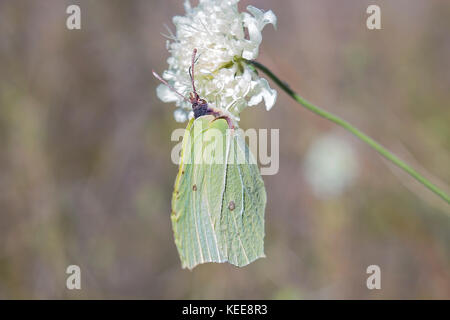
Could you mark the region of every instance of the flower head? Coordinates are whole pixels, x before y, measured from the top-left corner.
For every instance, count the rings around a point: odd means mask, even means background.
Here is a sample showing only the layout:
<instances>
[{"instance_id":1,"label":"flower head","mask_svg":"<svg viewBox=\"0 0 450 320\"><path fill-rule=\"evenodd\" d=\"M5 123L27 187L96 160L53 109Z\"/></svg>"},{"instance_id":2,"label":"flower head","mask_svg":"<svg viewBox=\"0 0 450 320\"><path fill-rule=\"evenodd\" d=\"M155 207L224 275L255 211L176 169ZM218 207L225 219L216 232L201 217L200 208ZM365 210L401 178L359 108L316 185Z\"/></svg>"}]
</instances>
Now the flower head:
<instances>
[{"instance_id":1,"label":"flower head","mask_svg":"<svg viewBox=\"0 0 450 320\"><path fill-rule=\"evenodd\" d=\"M179 92L184 96L188 96L192 89L189 71L193 49L197 48L199 53L195 66L195 82L198 94L211 105L230 114L235 120L239 120L239 113L248 106L255 106L264 100L267 111L274 105L278 93L269 87L267 80L259 77L256 73L244 60L257 59L259 46L262 40L261 32L265 25L269 23L276 25L276 17L272 11L264 12L252 6L247 7L248 12L240 13L237 6L238 0L200 0L198 7L192 7L190 2L186 0L185 4L186 16L174 16L173 22L176 27L176 35L171 34L166 46L171 54L168 60L169 68L163 74L163 78ZM163 102L175 102L178 108L174 114L176 121L183 122L192 116L192 108L188 101L183 99L163 84L157 87L157 95Z\"/></svg>"}]
</instances>

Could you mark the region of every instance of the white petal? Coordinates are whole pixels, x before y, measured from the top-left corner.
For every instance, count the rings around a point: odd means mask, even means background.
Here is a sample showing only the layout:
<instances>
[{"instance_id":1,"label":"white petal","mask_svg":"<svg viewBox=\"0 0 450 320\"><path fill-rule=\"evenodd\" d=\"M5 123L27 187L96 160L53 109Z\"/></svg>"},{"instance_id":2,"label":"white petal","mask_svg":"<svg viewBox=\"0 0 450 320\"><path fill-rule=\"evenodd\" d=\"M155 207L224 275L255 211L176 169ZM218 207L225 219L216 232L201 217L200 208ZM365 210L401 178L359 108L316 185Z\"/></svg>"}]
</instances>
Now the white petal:
<instances>
[{"instance_id":1,"label":"white petal","mask_svg":"<svg viewBox=\"0 0 450 320\"><path fill-rule=\"evenodd\" d=\"M258 48L262 40L262 36L261 32L265 25L270 23L276 26L277 19L275 15L272 11L263 12L263 11L252 6L248 6L247 9L252 15L247 13L243 13L243 22L248 31L251 45L243 51L242 58L249 60L256 59L258 55Z\"/></svg>"},{"instance_id":2,"label":"white petal","mask_svg":"<svg viewBox=\"0 0 450 320\"><path fill-rule=\"evenodd\" d=\"M164 102L172 102L179 101L180 99L180 97L169 88L163 84L159 84L156 90L157 92L157 96Z\"/></svg>"},{"instance_id":3,"label":"white petal","mask_svg":"<svg viewBox=\"0 0 450 320\"><path fill-rule=\"evenodd\" d=\"M260 78L262 79L259 79L254 87L254 90L251 91L252 96L248 103L249 106L253 106L258 104L264 99L265 104L266 106L266 110L268 111L272 108L275 103L277 96L277 91L273 89L271 89L266 79Z\"/></svg>"},{"instance_id":4,"label":"white petal","mask_svg":"<svg viewBox=\"0 0 450 320\"><path fill-rule=\"evenodd\" d=\"M242 54L242 57L247 60L253 60L257 57L258 53L258 50L244 50Z\"/></svg>"},{"instance_id":5,"label":"white petal","mask_svg":"<svg viewBox=\"0 0 450 320\"><path fill-rule=\"evenodd\" d=\"M186 13L190 12L192 9L191 4L189 0L185 0L184 5L184 6Z\"/></svg>"},{"instance_id":6,"label":"white petal","mask_svg":"<svg viewBox=\"0 0 450 320\"><path fill-rule=\"evenodd\" d=\"M188 120L189 112L186 111L186 110L179 108L174 111L174 117L176 122L184 122Z\"/></svg>"},{"instance_id":7,"label":"white petal","mask_svg":"<svg viewBox=\"0 0 450 320\"><path fill-rule=\"evenodd\" d=\"M263 11L251 5L247 7L248 11L253 14L253 15L258 22L261 31L265 25L270 23L271 24L276 28L277 20L277 18L275 14L270 10L266 12Z\"/></svg>"}]
</instances>

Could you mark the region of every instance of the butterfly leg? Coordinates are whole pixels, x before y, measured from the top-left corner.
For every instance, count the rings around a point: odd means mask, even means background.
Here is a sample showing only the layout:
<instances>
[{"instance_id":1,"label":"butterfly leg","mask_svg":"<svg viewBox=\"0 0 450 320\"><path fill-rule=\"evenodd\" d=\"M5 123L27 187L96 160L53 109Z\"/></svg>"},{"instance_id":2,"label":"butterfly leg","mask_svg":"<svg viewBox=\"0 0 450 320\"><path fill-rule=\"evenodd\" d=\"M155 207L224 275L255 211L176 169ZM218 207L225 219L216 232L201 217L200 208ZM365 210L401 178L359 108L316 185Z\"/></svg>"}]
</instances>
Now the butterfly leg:
<instances>
[{"instance_id":1,"label":"butterfly leg","mask_svg":"<svg viewBox=\"0 0 450 320\"><path fill-rule=\"evenodd\" d=\"M235 128L232 120L229 116L224 115L221 111L215 110L217 109L208 108L207 113L208 114L212 115L217 119L223 119L227 121L228 126L230 129L234 129Z\"/></svg>"}]
</instances>

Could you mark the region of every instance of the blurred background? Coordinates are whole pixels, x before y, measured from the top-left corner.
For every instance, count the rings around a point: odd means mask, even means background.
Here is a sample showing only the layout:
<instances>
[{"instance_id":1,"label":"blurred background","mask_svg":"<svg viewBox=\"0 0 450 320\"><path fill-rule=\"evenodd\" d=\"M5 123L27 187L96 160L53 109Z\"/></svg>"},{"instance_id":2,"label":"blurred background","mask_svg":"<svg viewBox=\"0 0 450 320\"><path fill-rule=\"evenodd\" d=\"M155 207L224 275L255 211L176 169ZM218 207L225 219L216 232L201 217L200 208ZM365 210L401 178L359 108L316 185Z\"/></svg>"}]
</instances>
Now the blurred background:
<instances>
[{"instance_id":1,"label":"blurred background","mask_svg":"<svg viewBox=\"0 0 450 320\"><path fill-rule=\"evenodd\" d=\"M280 169L277 175L263 177L267 190L265 257L241 269L227 264L202 264L192 271L182 270L173 238L170 217L170 200L177 167L170 161L172 130L186 126L173 121L174 105L161 103L154 92L158 84L150 69L166 70L165 23L174 30L171 16L184 14L182 1L117 0L75 1L47 0L1 0L0 13L0 299L46 298L235 299L383 299L450 299L450 208L446 203L395 168L350 134L300 107L280 90L276 105L269 113L262 107L248 108L241 116L241 128L280 128ZM450 2L444 0L346 1L304 0L276 1L242 0L239 6L242 11L250 4L265 10L273 9L278 18L278 28L265 27L259 60L308 100L348 120L388 148L449 193L450 175ZM66 27L66 8L70 3L81 6L82 30L69 31ZM66 267L72 264L81 266L82 290L66 290ZM371 31L366 28L368 4L379 4L382 12L382 30ZM381 267L381 290L366 289L366 267L375 264Z\"/></svg>"}]
</instances>

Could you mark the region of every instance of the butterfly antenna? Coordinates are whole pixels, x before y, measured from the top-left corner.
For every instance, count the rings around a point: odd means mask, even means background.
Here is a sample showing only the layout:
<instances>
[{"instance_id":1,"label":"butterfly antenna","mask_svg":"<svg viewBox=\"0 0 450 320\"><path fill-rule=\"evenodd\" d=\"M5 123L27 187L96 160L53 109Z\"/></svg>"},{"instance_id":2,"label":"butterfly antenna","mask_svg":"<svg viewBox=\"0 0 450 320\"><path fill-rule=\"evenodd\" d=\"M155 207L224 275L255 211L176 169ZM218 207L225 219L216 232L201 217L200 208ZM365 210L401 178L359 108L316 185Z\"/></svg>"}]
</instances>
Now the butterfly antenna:
<instances>
[{"instance_id":1,"label":"butterfly antenna","mask_svg":"<svg viewBox=\"0 0 450 320\"><path fill-rule=\"evenodd\" d=\"M152 72L155 78L156 78L169 88L178 95L186 101L189 102L189 101L186 97L181 94L172 86L165 80L160 76L153 70L152 71Z\"/></svg>"},{"instance_id":2,"label":"butterfly antenna","mask_svg":"<svg viewBox=\"0 0 450 320\"><path fill-rule=\"evenodd\" d=\"M194 82L194 72L195 58L197 51L197 49L194 49L193 51L192 58L191 67L189 71L189 72L191 79L193 90L195 95L197 95L197 94Z\"/></svg>"}]
</instances>

